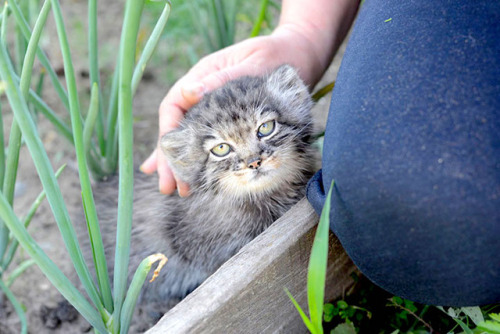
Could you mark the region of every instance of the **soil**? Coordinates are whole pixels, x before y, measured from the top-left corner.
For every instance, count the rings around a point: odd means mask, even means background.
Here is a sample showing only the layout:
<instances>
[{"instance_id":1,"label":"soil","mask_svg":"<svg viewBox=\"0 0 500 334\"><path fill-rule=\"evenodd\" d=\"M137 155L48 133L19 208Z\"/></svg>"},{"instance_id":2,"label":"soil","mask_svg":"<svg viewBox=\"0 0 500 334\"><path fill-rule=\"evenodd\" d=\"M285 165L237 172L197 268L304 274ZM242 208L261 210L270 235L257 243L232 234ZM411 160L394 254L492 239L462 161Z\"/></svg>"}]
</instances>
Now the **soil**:
<instances>
[{"instance_id":1,"label":"soil","mask_svg":"<svg viewBox=\"0 0 500 334\"><path fill-rule=\"evenodd\" d=\"M29 268L15 281L11 287L14 294L25 308L30 333L82 333L91 330L88 324L81 316L68 314L65 322L58 324L51 323L54 310L63 298L35 265ZM134 99L134 158L137 164L144 160L155 146L157 129L157 109L169 86L161 77L162 72L150 67L147 71L147 80L143 80ZM78 172L73 146L58 134L49 122L40 116L38 129L48 155L55 169L66 163L67 167L58 180L69 212L72 216L81 209L81 202ZM66 25L69 32L75 70L77 74L77 84L84 100L88 100L89 82L87 77L86 40L86 22L87 2L74 0L63 4ZM31 234L51 259L68 275L72 275L73 268L66 254L65 247L52 215L49 205L46 201L40 207L29 228ZM101 64L103 78L111 72L113 60L120 33L120 25L116 23L121 21L123 1L107 0L105 6L99 6L99 44L105 60ZM41 185L28 150L24 145L21 151L15 198L15 212L22 217L41 190ZM48 22L47 32L41 42L55 69L62 68L62 58L59 51L57 38L53 22ZM0 333L20 333L20 322L9 302L3 301L0 305ZM329 98L329 95L317 104L313 112L316 120L318 133L325 127ZM53 109L62 113L62 108L47 78L43 92L43 98ZM332 66L318 87L331 81L335 78L343 51L343 46ZM4 95L1 101L7 139L12 117ZM18 264L29 257L20 247L15 260L10 267L10 271ZM86 108L88 101L83 101L82 110ZM183 69L175 69L181 74Z\"/></svg>"}]
</instances>

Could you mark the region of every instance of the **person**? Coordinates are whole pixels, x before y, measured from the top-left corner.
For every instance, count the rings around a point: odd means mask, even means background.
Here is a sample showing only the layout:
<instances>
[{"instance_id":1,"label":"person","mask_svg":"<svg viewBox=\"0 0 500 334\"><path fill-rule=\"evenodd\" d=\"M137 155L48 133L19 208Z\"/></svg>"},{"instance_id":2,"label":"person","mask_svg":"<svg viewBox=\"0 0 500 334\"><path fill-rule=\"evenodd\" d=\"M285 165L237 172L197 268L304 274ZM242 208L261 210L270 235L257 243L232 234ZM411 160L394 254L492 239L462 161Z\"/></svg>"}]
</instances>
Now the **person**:
<instances>
[{"instance_id":1,"label":"person","mask_svg":"<svg viewBox=\"0 0 500 334\"><path fill-rule=\"evenodd\" d=\"M333 181L330 217L331 228L361 272L376 284L396 295L427 304L465 306L500 302L500 145L500 2L468 0L423 1L367 0L362 4L345 53L332 97L324 140L322 168L308 184L307 197L319 214ZM207 92L238 76L263 74L284 63L293 65L307 84L312 88L319 80L348 31L358 10L359 2L351 0L284 0L278 26L270 35L247 40L206 56L171 88L159 107L159 136L176 127L186 111ZM189 185L175 178L157 148L141 167L144 173L158 172L160 192L170 194L177 190L181 196L189 196Z\"/></svg>"}]
</instances>

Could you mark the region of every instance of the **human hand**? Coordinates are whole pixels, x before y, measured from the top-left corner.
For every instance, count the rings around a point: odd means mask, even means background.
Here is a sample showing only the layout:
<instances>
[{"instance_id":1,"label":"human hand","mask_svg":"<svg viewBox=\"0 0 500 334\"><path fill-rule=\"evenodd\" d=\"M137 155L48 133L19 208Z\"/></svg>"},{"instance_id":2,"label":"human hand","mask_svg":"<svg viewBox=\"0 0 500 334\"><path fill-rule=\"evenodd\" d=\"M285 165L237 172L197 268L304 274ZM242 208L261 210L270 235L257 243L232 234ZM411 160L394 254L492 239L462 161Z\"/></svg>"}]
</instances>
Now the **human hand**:
<instances>
[{"instance_id":1,"label":"human hand","mask_svg":"<svg viewBox=\"0 0 500 334\"><path fill-rule=\"evenodd\" d=\"M299 73L306 83L314 83L315 79L311 64L312 52L307 40L298 35L292 30L284 29L269 36L253 38L221 50L202 59L183 77L177 81L165 97L159 107L159 138L169 131L177 127L186 112L202 98L203 94L224 85L228 81L246 75L255 76L262 75L271 71L282 64L287 63L297 68ZM189 196L189 186L173 174L160 148L158 146L148 159L142 164L141 169L144 173L152 173L156 170L159 176L159 191L164 194L172 194L177 187L180 196Z\"/></svg>"}]
</instances>

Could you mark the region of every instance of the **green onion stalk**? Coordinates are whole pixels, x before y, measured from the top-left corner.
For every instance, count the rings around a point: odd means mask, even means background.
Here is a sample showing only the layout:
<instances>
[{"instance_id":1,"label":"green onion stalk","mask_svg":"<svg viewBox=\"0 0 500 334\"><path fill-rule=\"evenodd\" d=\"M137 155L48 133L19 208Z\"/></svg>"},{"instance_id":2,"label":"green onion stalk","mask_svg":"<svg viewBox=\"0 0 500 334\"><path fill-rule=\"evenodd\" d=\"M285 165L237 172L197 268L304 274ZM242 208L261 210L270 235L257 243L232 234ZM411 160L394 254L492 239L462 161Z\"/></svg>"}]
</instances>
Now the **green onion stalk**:
<instances>
[{"instance_id":1,"label":"green onion stalk","mask_svg":"<svg viewBox=\"0 0 500 334\"><path fill-rule=\"evenodd\" d=\"M2 147L0 151L0 218L0 275L13 259L19 244L31 257L12 272L9 279L0 282L0 288L11 301L22 322L22 333L27 331L26 319L22 308L8 288L9 284L28 267L35 263L61 293L99 333L127 333L134 308L142 286L153 263L159 261L158 272L166 261L165 257L157 254L149 257L140 264L127 290L127 285L132 217L133 163L132 99L147 63L153 52L165 27L170 11L170 3L166 1L164 9L136 65L135 62L136 44L144 0L127 0L119 56L108 108L108 121L104 128L103 115L104 106L99 77L97 52L97 0L89 0L89 62L91 85L91 97L86 118L82 117L71 54L59 0L46 0L41 9L32 32L25 15L28 8L21 9L15 1L11 1L11 10L20 36L27 41L19 77L7 49L5 40L8 12L5 5L1 14L0 73L1 85L5 91L14 116L7 155L3 149L3 125L0 118ZM55 128L74 145L76 152L83 207L86 219L95 269L96 285L86 264L56 178L62 170L55 174L37 131L35 121L28 107L29 102L54 124ZM90 179L90 172L112 172L114 165L109 159L119 157L119 193L113 291L111 285ZM48 257L28 233L27 227L44 197L49 202L56 222L75 270L88 297L83 296L57 266ZM22 137L30 153L44 190L35 201L24 219L19 219L13 211L13 193L17 171ZM35 91L30 89L33 65L36 56L48 74L63 105L70 112L71 126L62 121L40 96L40 80ZM45 54L39 46L40 37L49 12L53 14L64 64L66 89L63 88ZM92 145L94 132L98 145Z\"/></svg>"}]
</instances>

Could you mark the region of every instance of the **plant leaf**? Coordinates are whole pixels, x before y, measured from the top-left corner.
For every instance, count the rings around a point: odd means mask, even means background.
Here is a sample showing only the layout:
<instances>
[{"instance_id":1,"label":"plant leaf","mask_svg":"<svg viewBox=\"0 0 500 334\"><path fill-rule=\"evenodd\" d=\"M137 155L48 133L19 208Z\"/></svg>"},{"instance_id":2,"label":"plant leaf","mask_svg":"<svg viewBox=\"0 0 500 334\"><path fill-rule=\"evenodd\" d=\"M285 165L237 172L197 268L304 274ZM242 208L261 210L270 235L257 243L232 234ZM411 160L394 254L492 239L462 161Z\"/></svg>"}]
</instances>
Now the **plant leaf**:
<instances>
[{"instance_id":1,"label":"plant leaf","mask_svg":"<svg viewBox=\"0 0 500 334\"><path fill-rule=\"evenodd\" d=\"M500 313L492 313L488 314L489 317L496 321L500 323Z\"/></svg>"},{"instance_id":2,"label":"plant leaf","mask_svg":"<svg viewBox=\"0 0 500 334\"><path fill-rule=\"evenodd\" d=\"M118 106L119 176L119 187L117 224L113 289L114 306L113 317L119 319L126 293L130 248L133 207L133 176L134 172L133 161L133 128L132 105L132 82L133 70L135 63L136 43L144 1L126 1L125 6L125 11L121 39L120 38L119 65ZM113 331L119 332L119 322L115 321Z\"/></svg>"},{"instance_id":3,"label":"plant leaf","mask_svg":"<svg viewBox=\"0 0 500 334\"><path fill-rule=\"evenodd\" d=\"M480 323L485 321L481 310L479 306L474 306L476 307L462 307L461 310L464 313L473 321L476 326Z\"/></svg>"},{"instance_id":4,"label":"plant leaf","mask_svg":"<svg viewBox=\"0 0 500 334\"><path fill-rule=\"evenodd\" d=\"M160 253L157 253L149 256L140 263L134 275L129 288L127 292L120 318L120 332L126 334L128 331L130 323L139 294L147 276L150 271L151 267L154 263L160 261L154 272L151 282L158 276L160 271L167 261L166 256Z\"/></svg>"},{"instance_id":5,"label":"plant leaf","mask_svg":"<svg viewBox=\"0 0 500 334\"><path fill-rule=\"evenodd\" d=\"M325 286L328 251L329 228L330 224L329 218L331 195L333 188L334 182L332 182L328 195L325 202L315 236L314 242L312 247L309 265L307 286L309 311L312 324L318 332L322 333L322 320L324 300L324 292Z\"/></svg>"},{"instance_id":6,"label":"plant leaf","mask_svg":"<svg viewBox=\"0 0 500 334\"><path fill-rule=\"evenodd\" d=\"M333 304L329 303L326 303L324 306L324 313L323 318L324 322L329 322L333 319L334 315L334 308Z\"/></svg>"},{"instance_id":7,"label":"plant leaf","mask_svg":"<svg viewBox=\"0 0 500 334\"><path fill-rule=\"evenodd\" d=\"M465 334L472 334L473 332L464 322L459 319L456 318L452 319L461 327Z\"/></svg>"},{"instance_id":8,"label":"plant leaf","mask_svg":"<svg viewBox=\"0 0 500 334\"><path fill-rule=\"evenodd\" d=\"M311 333L317 333L310 320L307 316L303 311L299 304L297 302L293 297L289 291L285 287L285 291L297 310L301 317L304 323L308 329Z\"/></svg>"},{"instance_id":9,"label":"plant leaf","mask_svg":"<svg viewBox=\"0 0 500 334\"><path fill-rule=\"evenodd\" d=\"M161 14L157 21L157 22L143 50L134 70L132 80L132 94L134 95L137 89L139 83L142 77L147 64L153 54L155 49L164 30L170 14L171 6L170 1L167 1Z\"/></svg>"},{"instance_id":10,"label":"plant leaf","mask_svg":"<svg viewBox=\"0 0 500 334\"><path fill-rule=\"evenodd\" d=\"M344 323L340 324L331 331L331 334L356 334L356 330L353 324L351 323Z\"/></svg>"},{"instance_id":11,"label":"plant leaf","mask_svg":"<svg viewBox=\"0 0 500 334\"><path fill-rule=\"evenodd\" d=\"M480 324L479 324L477 328L481 330L485 331L490 334L500 334L500 323L488 320L484 322Z\"/></svg>"},{"instance_id":12,"label":"plant leaf","mask_svg":"<svg viewBox=\"0 0 500 334\"><path fill-rule=\"evenodd\" d=\"M21 334L27 334L28 332L26 316L25 312L22 306L8 287L1 279L0 281L0 289L10 301L15 311L16 312L21 323Z\"/></svg>"}]
</instances>

